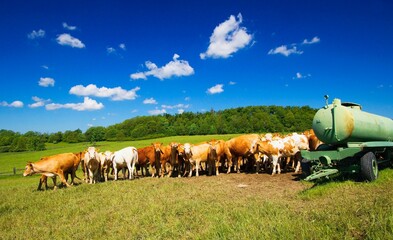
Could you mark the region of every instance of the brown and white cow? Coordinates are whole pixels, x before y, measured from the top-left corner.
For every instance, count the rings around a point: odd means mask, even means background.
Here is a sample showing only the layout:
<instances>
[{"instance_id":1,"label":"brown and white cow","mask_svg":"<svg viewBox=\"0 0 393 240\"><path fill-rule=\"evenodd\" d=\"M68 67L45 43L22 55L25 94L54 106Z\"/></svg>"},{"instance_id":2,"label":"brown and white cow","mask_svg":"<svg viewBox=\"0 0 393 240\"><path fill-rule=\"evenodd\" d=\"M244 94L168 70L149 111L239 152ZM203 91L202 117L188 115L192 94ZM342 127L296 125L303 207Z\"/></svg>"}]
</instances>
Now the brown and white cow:
<instances>
[{"instance_id":1,"label":"brown and white cow","mask_svg":"<svg viewBox=\"0 0 393 240\"><path fill-rule=\"evenodd\" d=\"M111 161L112 155L113 153L110 151L105 151L103 154L102 152L98 153L98 154L100 165L100 176L101 180L106 181L104 182L108 181L109 173L112 166L112 159Z\"/></svg>"},{"instance_id":2,"label":"brown and white cow","mask_svg":"<svg viewBox=\"0 0 393 240\"><path fill-rule=\"evenodd\" d=\"M97 149L94 147L87 147L89 148L85 151L84 162L85 172L85 176L86 182L90 183L91 184L99 182L100 178L100 169L101 165L100 160Z\"/></svg>"},{"instance_id":3,"label":"brown and white cow","mask_svg":"<svg viewBox=\"0 0 393 240\"><path fill-rule=\"evenodd\" d=\"M284 144L282 140L278 139L273 140L261 139L253 143L251 152L254 154L256 153L260 153L267 156L267 157L272 159L272 174L273 176L276 172L279 174L281 173L281 169L279 160L282 155L282 152L284 148Z\"/></svg>"},{"instance_id":4,"label":"brown and white cow","mask_svg":"<svg viewBox=\"0 0 393 240\"><path fill-rule=\"evenodd\" d=\"M199 176L199 167L202 162L206 163L210 160L209 158L213 156L217 157L215 146L215 144L213 149L212 144L207 142L208 143L203 143L196 145L191 145L190 143L186 143L183 145L183 149L184 149L182 154L185 160L185 161L190 163L189 176L190 178L192 175L193 166L196 170L196 176ZM211 152L211 150L215 152L213 155Z\"/></svg>"},{"instance_id":5,"label":"brown and white cow","mask_svg":"<svg viewBox=\"0 0 393 240\"><path fill-rule=\"evenodd\" d=\"M71 183L74 184L75 173L78 167L80 162L83 155L81 152L76 154L72 153L63 153L55 155L41 158L39 161L33 163L31 162L27 163L23 176L30 176L34 174L42 174L38 188L39 191L43 182L47 188L47 177L51 177L54 184L54 188L56 188L56 176L59 176L61 181L64 185L68 187L71 185L67 183L66 175L71 173Z\"/></svg>"}]
</instances>

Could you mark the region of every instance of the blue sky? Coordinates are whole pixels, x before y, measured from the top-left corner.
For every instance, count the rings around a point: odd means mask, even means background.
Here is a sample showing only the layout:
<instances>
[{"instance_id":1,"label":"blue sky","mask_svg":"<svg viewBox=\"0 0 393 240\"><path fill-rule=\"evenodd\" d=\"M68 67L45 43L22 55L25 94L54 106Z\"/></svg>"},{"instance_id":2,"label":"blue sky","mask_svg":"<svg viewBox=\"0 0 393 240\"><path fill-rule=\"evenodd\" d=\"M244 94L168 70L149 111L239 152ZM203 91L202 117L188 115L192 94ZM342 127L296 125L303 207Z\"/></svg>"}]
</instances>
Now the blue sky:
<instances>
[{"instance_id":1,"label":"blue sky","mask_svg":"<svg viewBox=\"0 0 393 240\"><path fill-rule=\"evenodd\" d=\"M266 1L242 0L155 1L151 0L137 1L36 1L4 0L0 3L0 28L2 32L0 40L0 128L21 132L29 131L52 132L80 129L84 131L92 126L109 126L137 116L145 116L164 113L175 114L186 111L200 112L255 105L308 106L318 108L324 105L323 95L361 104L366 111L393 118L393 3L389 1Z\"/></svg>"}]
</instances>

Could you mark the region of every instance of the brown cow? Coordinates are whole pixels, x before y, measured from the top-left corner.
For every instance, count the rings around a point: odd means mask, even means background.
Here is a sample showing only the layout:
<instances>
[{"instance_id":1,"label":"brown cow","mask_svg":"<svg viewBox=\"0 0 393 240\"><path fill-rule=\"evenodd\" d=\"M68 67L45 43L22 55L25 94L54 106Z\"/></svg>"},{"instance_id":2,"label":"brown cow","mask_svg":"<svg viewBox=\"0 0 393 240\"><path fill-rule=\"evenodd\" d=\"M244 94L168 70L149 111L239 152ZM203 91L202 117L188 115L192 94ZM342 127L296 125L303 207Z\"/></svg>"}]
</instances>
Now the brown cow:
<instances>
[{"instance_id":1,"label":"brown cow","mask_svg":"<svg viewBox=\"0 0 393 240\"><path fill-rule=\"evenodd\" d=\"M166 167L167 163L170 164L171 152L171 145L163 146L163 143L155 143L151 144L154 146L155 153L155 157L154 162L151 161L150 163L155 165L157 175L160 171L160 176L163 177L166 172ZM158 162L160 163L160 166L157 166ZM159 168L161 169L157 169L157 167Z\"/></svg>"},{"instance_id":2,"label":"brown cow","mask_svg":"<svg viewBox=\"0 0 393 240\"><path fill-rule=\"evenodd\" d=\"M239 174L240 170L240 163L239 159L243 158L244 157L246 158L253 154L252 150L251 150L255 144L255 143L261 139L259 135L257 134L245 134L247 135L242 135L231 139L227 141L226 142L228 165L228 169L227 173L230 173L231 169L231 165L232 165L234 161L236 164L236 169L235 169Z\"/></svg>"},{"instance_id":3,"label":"brown cow","mask_svg":"<svg viewBox=\"0 0 393 240\"><path fill-rule=\"evenodd\" d=\"M154 146L152 145L141 148L138 148L138 161L139 161L138 165L140 166L142 174L143 177L144 173L143 170L144 168L147 176L148 171L147 168L148 163L153 162L154 162L155 158L155 155ZM152 174L154 175L154 173L152 170Z\"/></svg>"},{"instance_id":4,"label":"brown cow","mask_svg":"<svg viewBox=\"0 0 393 240\"><path fill-rule=\"evenodd\" d=\"M314 129L311 129L306 131L303 134L308 138L310 151L315 151L318 147L320 145L324 143L318 139L313 130Z\"/></svg>"},{"instance_id":5,"label":"brown cow","mask_svg":"<svg viewBox=\"0 0 393 240\"><path fill-rule=\"evenodd\" d=\"M54 184L54 188L56 188L56 176L59 176L61 181L65 186L69 187L71 185L67 183L66 174L71 174L71 183L74 184L74 179L77 175L75 173L83 155L83 153L76 153L78 154L70 153L65 153L41 158L40 160L34 163L31 162L27 163L23 176L30 176L34 174L41 174L46 177L41 177L38 189L39 191L44 182L47 188L47 177L52 177Z\"/></svg>"}]
</instances>

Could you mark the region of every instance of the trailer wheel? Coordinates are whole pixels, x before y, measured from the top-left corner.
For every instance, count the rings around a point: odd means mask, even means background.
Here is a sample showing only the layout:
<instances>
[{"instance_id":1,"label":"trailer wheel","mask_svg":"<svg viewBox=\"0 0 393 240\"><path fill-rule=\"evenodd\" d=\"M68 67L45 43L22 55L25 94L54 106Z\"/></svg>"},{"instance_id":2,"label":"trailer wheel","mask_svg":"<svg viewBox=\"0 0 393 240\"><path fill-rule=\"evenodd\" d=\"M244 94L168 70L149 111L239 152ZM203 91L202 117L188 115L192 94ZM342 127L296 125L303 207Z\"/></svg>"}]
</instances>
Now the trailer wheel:
<instances>
[{"instance_id":1,"label":"trailer wheel","mask_svg":"<svg viewBox=\"0 0 393 240\"><path fill-rule=\"evenodd\" d=\"M378 175L378 166L376 158L373 152L369 152L367 153L361 157L360 162L360 169L361 175L365 180L372 181L377 179Z\"/></svg>"}]
</instances>

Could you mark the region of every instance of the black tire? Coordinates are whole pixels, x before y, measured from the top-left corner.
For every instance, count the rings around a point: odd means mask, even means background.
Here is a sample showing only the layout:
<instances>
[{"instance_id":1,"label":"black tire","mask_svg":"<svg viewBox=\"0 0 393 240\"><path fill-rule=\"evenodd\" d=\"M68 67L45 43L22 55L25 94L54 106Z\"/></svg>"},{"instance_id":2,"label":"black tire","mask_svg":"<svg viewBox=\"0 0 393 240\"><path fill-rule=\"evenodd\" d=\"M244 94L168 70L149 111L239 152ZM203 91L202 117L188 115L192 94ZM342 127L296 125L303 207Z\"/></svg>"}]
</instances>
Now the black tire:
<instances>
[{"instance_id":1,"label":"black tire","mask_svg":"<svg viewBox=\"0 0 393 240\"><path fill-rule=\"evenodd\" d=\"M366 180L371 182L372 181L376 180L378 177L378 166L376 158L373 152L368 152L360 158L360 172L362 177Z\"/></svg>"}]
</instances>

